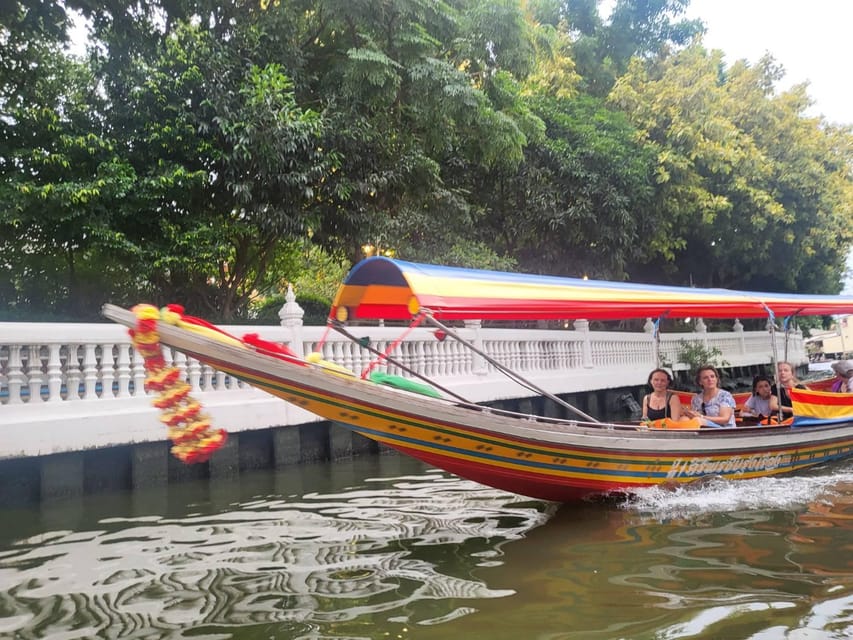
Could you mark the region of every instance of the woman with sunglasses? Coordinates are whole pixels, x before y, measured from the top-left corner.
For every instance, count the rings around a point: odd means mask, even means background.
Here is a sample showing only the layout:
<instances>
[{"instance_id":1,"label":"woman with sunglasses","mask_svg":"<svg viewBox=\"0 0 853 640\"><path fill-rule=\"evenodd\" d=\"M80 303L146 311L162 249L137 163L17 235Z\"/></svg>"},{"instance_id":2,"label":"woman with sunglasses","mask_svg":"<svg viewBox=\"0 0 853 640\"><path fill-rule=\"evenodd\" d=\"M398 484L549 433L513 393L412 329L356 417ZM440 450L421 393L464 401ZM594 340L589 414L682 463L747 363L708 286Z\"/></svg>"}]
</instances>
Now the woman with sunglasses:
<instances>
[{"instance_id":1,"label":"woman with sunglasses","mask_svg":"<svg viewBox=\"0 0 853 640\"><path fill-rule=\"evenodd\" d=\"M711 365L704 365L698 368L696 376L696 383L701 387L702 391L696 394L692 399L690 408L684 408L683 413L689 417L700 419L702 426L718 428L723 427L735 427L735 412L736 403L731 393L719 387L720 377L715 367Z\"/></svg>"}]
</instances>

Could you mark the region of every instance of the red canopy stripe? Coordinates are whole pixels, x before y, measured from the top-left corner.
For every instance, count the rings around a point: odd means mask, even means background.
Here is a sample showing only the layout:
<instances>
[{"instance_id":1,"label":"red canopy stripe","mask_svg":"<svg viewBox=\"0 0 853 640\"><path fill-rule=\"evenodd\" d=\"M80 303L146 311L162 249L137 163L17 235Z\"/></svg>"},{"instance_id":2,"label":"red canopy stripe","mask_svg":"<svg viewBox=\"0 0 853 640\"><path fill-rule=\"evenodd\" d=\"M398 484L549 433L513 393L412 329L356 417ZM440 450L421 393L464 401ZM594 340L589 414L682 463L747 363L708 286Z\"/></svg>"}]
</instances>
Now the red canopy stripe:
<instances>
[{"instance_id":1,"label":"red canopy stripe","mask_svg":"<svg viewBox=\"0 0 853 640\"><path fill-rule=\"evenodd\" d=\"M353 268L335 296L331 317L336 317L337 308L346 307L348 319L409 319L414 310L428 308L438 319L484 319L507 320L532 319L623 319L666 315L673 318L699 317L710 318L744 318L767 317L769 308L776 316L853 313L853 297L772 293L621 283L427 265L376 257L362 261Z\"/></svg>"}]
</instances>

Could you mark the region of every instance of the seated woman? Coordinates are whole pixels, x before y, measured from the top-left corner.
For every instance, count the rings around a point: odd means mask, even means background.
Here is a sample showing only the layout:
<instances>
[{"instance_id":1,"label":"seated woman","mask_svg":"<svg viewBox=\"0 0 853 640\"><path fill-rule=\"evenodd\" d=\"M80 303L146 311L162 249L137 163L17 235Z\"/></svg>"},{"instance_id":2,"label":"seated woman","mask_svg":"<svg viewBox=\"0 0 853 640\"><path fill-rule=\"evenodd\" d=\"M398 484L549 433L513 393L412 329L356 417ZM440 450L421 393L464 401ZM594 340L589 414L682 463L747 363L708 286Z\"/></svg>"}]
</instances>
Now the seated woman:
<instances>
[{"instance_id":1,"label":"seated woman","mask_svg":"<svg viewBox=\"0 0 853 640\"><path fill-rule=\"evenodd\" d=\"M777 364L777 373L779 385L778 391L775 383L771 388L772 395L771 404L771 408L774 415L778 413L780 408L784 417L791 417L793 414L792 402L788 392L791 388L805 389L805 386L801 384L794 374L794 368L792 364L788 362L782 361Z\"/></svg>"},{"instance_id":2,"label":"seated woman","mask_svg":"<svg viewBox=\"0 0 853 640\"><path fill-rule=\"evenodd\" d=\"M832 363L831 367L836 374L837 379L833 382L832 391L839 392L853 393L853 361L849 360L843 360Z\"/></svg>"},{"instance_id":3,"label":"seated woman","mask_svg":"<svg viewBox=\"0 0 853 640\"><path fill-rule=\"evenodd\" d=\"M735 426L735 401L731 393L719 387L720 377L715 367L711 365L704 365L698 368L696 376L696 383L703 389L691 399L691 408L684 408L684 414L689 417L700 419L702 426L718 428Z\"/></svg>"},{"instance_id":4,"label":"seated woman","mask_svg":"<svg viewBox=\"0 0 853 640\"><path fill-rule=\"evenodd\" d=\"M752 388L752 394L745 403L741 415L743 416L768 417L773 414L772 405L772 401L771 380L766 376L762 375L754 376Z\"/></svg>"},{"instance_id":5,"label":"seated woman","mask_svg":"<svg viewBox=\"0 0 853 640\"><path fill-rule=\"evenodd\" d=\"M672 377L666 370L658 368L653 370L648 377L648 384L652 388L652 392L644 396L642 406L642 421L652 421L667 418L674 420L680 420L682 415L682 407L678 395L668 390L672 382Z\"/></svg>"}]
</instances>

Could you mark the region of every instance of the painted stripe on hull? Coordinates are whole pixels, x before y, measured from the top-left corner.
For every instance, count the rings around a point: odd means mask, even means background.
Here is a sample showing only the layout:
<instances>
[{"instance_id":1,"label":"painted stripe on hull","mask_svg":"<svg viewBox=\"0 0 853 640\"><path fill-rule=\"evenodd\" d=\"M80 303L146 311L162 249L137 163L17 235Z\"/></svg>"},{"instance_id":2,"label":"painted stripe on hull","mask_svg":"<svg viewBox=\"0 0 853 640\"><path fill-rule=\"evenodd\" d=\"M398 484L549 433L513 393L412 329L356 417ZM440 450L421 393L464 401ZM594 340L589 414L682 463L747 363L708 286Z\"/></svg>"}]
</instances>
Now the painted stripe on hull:
<instances>
[{"instance_id":1,"label":"painted stripe on hull","mask_svg":"<svg viewBox=\"0 0 853 640\"><path fill-rule=\"evenodd\" d=\"M662 481L614 481L610 479L572 477L568 478L558 478L522 472L516 469L482 464L450 458L431 452L392 444L395 449L432 465L473 481L514 493L540 499L567 502L578 500L593 495L661 485ZM702 476L665 480L666 483L688 484L709 475L735 480L786 474L806 469L817 463L809 463L760 473L738 474L706 474Z\"/></svg>"},{"instance_id":2,"label":"painted stripe on hull","mask_svg":"<svg viewBox=\"0 0 853 640\"><path fill-rule=\"evenodd\" d=\"M459 452L478 452L479 457L490 458L489 448L500 447L509 449L516 454L524 454L531 463L537 463L533 456L562 458L570 455L584 462L610 465L643 465L644 470L650 465L686 457L683 452L657 452L653 455L636 452L629 449L593 448L558 444L543 444L505 435L498 436L490 432L432 420L348 399L307 387L282 385L277 381L268 385L251 375L249 382L289 401L301 398L297 403L315 413L336 421L344 421L348 418L359 417L349 426L375 439L380 435L406 443L421 442L436 446L433 441L438 436L469 439L473 446L459 448ZM824 450L846 445L853 448L853 437L810 445L775 447L769 446L716 451L712 454L697 451L694 455L720 460L733 456L769 455L779 453L793 453L820 456ZM427 432L422 437L400 436L402 428L421 429ZM546 468L552 466L545 462L538 466Z\"/></svg>"},{"instance_id":3,"label":"painted stripe on hull","mask_svg":"<svg viewBox=\"0 0 853 640\"><path fill-rule=\"evenodd\" d=\"M555 500L571 500L583 495L633 487L656 485L666 481L689 482L705 475L717 475L737 479L789 473L848 455L853 451L853 438L796 446L766 447L707 453L660 452L652 456L626 450L618 451L563 445L544 445L509 436L501 436L436 421L346 398L310 387L263 376L220 363L213 365L328 419L348 423L353 430L436 466L481 483L532 497Z\"/></svg>"},{"instance_id":4,"label":"painted stripe on hull","mask_svg":"<svg viewBox=\"0 0 853 640\"><path fill-rule=\"evenodd\" d=\"M539 419L480 408L469 408L390 390L356 379L343 380L317 370L266 357L256 352L223 344L170 325L161 326L161 342L329 420L349 424L350 428L449 470L484 483L530 495L564 495L568 498L590 491L660 484L664 479L685 482L710 474L736 479L773 475L802 469L853 454L853 420L833 428L773 428L762 434L760 429L709 430L686 432L647 430L605 424L597 426L570 421ZM105 315L132 327L136 317L124 310L108 309Z\"/></svg>"}]
</instances>

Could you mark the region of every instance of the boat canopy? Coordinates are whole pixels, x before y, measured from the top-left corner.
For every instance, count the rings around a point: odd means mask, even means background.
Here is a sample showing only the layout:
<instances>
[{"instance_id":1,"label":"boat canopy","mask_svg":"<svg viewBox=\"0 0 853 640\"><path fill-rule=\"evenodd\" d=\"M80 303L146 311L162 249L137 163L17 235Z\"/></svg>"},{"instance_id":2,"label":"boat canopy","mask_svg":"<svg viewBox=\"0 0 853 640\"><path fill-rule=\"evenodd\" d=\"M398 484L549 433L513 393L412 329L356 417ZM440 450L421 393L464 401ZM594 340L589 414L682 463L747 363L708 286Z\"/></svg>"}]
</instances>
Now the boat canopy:
<instances>
[{"instance_id":1,"label":"boat canopy","mask_svg":"<svg viewBox=\"0 0 853 640\"><path fill-rule=\"evenodd\" d=\"M480 270L412 263L383 257L370 257L355 265L337 292L329 317L341 321L365 319L407 320L425 310L438 319L491 319L496 320L569 319L612 320L664 316L672 318L747 318L800 315L828 315L853 313L853 296L786 294L609 282L571 278Z\"/></svg>"}]
</instances>

